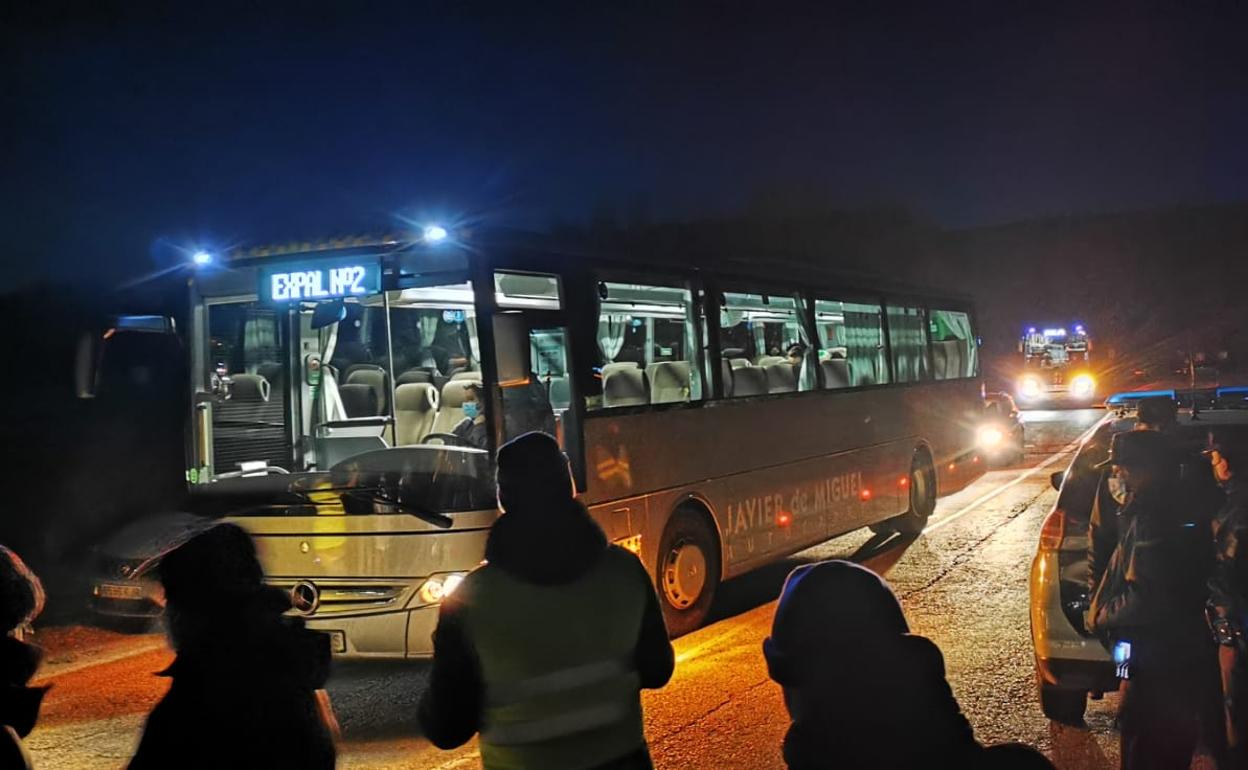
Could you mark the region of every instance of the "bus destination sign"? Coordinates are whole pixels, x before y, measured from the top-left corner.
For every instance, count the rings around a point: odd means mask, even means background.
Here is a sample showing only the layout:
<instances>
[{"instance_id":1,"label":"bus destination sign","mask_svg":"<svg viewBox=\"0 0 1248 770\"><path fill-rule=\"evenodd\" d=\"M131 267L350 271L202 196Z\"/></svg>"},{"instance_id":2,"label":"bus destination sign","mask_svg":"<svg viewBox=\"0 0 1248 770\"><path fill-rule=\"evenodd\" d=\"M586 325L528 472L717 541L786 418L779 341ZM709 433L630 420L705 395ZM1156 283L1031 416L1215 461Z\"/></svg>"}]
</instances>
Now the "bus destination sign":
<instances>
[{"instance_id":1,"label":"bus destination sign","mask_svg":"<svg viewBox=\"0 0 1248 770\"><path fill-rule=\"evenodd\" d=\"M290 265L262 270L259 294L270 302L287 302L328 299L355 296L360 297L378 293L381 289L381 267L377 261L361 260L346 262L340 261Z\"/></svg>"}]
</instances>

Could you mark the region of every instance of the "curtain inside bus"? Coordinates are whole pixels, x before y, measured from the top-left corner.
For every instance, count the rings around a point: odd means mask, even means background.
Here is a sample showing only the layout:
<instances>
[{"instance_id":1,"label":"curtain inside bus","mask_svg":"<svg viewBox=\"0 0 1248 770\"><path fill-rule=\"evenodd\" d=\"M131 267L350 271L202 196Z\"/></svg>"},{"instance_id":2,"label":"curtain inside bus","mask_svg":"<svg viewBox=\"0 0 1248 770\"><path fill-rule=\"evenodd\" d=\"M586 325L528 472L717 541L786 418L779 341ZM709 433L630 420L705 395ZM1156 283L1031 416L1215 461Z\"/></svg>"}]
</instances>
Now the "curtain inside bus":
<instances>
[{"instance_id":1,"label":"curtain inside bus","mask_svg":"<svg viewBox=\"0 0 1248 770\"><path fill-rule=\"evenodd\" d=\"M929 322L933 359L933 377L939 380L974 377L978 374L978 349L968 312L931 309Z\"/></svg>"},{"instance_id":2,"label":"curtain inside bus","mask_svg":"<svg viewBox=\"0 0 1248 770\"><path fill-rule=\"evenodd\" d=\"M898 306L889 304L887 308L888 329L894 370L898 382L916 382L926 379L929 369L927 357L926 331L924 321L925 314L922 307Z\"/></svg>"}]
</instances>

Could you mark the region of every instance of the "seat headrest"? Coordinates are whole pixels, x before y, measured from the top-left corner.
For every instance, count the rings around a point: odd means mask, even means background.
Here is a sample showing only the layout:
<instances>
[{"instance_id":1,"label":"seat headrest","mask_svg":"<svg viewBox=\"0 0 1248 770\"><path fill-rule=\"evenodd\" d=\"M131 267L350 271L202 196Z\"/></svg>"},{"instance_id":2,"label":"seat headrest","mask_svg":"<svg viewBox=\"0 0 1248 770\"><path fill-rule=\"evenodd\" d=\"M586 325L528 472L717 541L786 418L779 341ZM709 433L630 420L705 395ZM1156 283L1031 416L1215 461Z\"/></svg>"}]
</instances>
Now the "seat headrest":
<instances>
[{"instance_id":1,"label":"seat headrest","mask_svg":"<svg viewBox=\"0 0 1248 770\"><path fill-rule=\"evenodd\" d=\"M398 386L395 391L395 407L397 411L412 411L424 413L437 410L440 401L437 389L431 383L405 383Z\"/></svg>"},{"instance_id":2,"label":"seat headrest","mask_svg":"<svg viewBox=\"0 0 1248 770\"><path fill-rule=\"evenodd\" d=\"M624 367L606 373L603 382L603 405L609 407L648 404L649 400L644 374L638 367Z\"/></svg>"},{"instance_id":3,"label":"seat headrest","mask_svg":"<svg viewBox=\"0 0 1248 770\"><path fill-rule=\"evenodd\" d=\"M602 366L601 372L604 378L610 373L616 371L623 369L640 369L638 362L626 361L614 362L607 363Z\"/></svg>"},{"instance_id":4,"label":"seat headrest","mask_svg":"<svg viewBox=\"0 0 1248 770\"><path fill-rule=\"evenodd\" d=\"M449 380L454 381L475 380L479 382L481 379L481 371L463 370L452 374Z\"/></svg>"},{"instance_id":5,"label":"seat headrest","mask_svg":"<svg viewBox=\"0 0 1248 770\"><path fill-rule=\"evenodd\" d=\"M375 416L379 413L379 407L375 391L370 385L362 383L339 385L339 395L348 418Z\"/></svg>"},{"instance_id":6,"label":"seat headrest","mask_svg":"<svg viewBox=\"0 0 1248 770\"><path fill-rule=\"evenodd\" d=\"M831 359L820 362L820 366L823 373L825 388L839 388L850 387L850 376L848 362L844 359Z\"/></svg>"},{"instance_id":7,"label":"seat headrest","mask_svg":"<svg viewBox=\"0 0 1248 770\"><path fill-rule=\"evenodd\" d=\"M733 395L737 397L760 395L769 393L766 372L760 368L748 366L736 368L733 373L734 377Z\"/></svg>"},{"instance_id":8,"label":"seat headrest","mask_svg":"<svg viewBox=\"0 0 1248 770\"><path fill-rule=\"evenodd\" d=\"M231 376L230 391L230 401L253 401L268 402L270 395L270 384L266 378L257 374L239 374Z\"/></svg>"},{"instance_id":9,"label":"seat headrest","mask_svg":"<svg viewBox=\"0 0 1248 770\"><path fill-rule=\"evenodd\" d=\"M468 379L466 378L457 380L453 379L445 384L442 389L441 400L441 408L461 408L465 399L465 386L472 383L480 385L480 379Z\"/></svg>"},{"instance_id":10,"label":"seat headrest","mask_svg":"<svg viewBox=\"0 0 1248 770\"><path fill-rule=\"evenodd\" d=\"M666 361L654 363L647 367L646 373L650 380L651 387L666 387L688 385L690 381L690 363L686 361Z\"/></svg>"},{"instance_id":11,"label":"seat headrest","mask_svg":"<svg viewBox=\"0 0 1248 770\"><path fill-rule=\"evenodd\" d=\"M764 356L759 359L758 366L763 367L764 368L773 364L782 363L788 363L787 358L780 356Z\"/></svg>"},{"instance_id":12,"label":"seat headrest","mask_svg":"<svg viewBox=\"0 0 1248 770\"><path fill-rule=\"evenodd\" d=\"M748 358L731 358L730 363L733 370L747 367L751 367L752 365Z\"/></svg>"},{"instance_id":13,"label":"seat headrest","mask_svg":"<svg viewBox=\"0 0 1248 770\"><path fill-rule=\"evenodd\" d=\"M398 385L413 383L433 383L433 376L429 371L422 369L410 369L403 372L397 376L396 381Z\"/></svg>"},{"instance_id":14,"label":"seat headrest","mask_svg":"<svg viewBox=\"0 0 1248 770\"><path fill-rule=\"evenodd\" d=\"M768 392L774 393L793 392L797 390L797 374L791 364L784 362L770 364L764 367L768 385Z\"/></svg>"}]
</instances>

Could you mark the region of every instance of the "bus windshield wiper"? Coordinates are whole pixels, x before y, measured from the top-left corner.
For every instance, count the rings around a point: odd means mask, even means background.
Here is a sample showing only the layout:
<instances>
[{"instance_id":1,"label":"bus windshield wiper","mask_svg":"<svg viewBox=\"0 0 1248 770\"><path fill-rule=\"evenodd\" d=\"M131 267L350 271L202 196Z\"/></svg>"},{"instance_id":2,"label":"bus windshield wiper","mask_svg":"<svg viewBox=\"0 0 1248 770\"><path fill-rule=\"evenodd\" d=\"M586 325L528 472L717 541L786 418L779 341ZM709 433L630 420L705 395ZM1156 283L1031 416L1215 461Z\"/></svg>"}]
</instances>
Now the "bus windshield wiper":
<instances>
[{"instance_id":1,"label":"bus windshield wiper","mask_svg":"<svg viewBox=\"0 0 1248 770\"><path fill-rule=\"evenodd\" d=\"M371 502L391 506L400 511L413 516L441 529L450 529L453 525L453 520L448 516L411 505L386 496L375 490L367 489L346 490L344 494L354 497L365 496Z\"/></svg>"}]
</instances>

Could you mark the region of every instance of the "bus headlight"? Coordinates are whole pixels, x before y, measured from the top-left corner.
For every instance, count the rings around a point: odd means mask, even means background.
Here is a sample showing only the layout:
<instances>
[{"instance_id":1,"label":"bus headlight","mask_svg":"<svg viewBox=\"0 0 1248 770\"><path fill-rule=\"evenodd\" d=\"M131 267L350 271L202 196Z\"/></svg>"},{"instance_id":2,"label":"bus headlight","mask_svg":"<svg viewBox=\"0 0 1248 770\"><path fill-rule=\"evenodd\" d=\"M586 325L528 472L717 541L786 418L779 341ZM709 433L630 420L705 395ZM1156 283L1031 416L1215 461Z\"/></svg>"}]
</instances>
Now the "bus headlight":
<instances>
[{"instance_id":1,"label":"bus headlight","mask_svg":"<svg viewBox=\"0 0 1248 770\"><path fill-rule=\"evenodd\" d=\"M1019 394L1025 398L1033 399L1041 396L1043 388L1040 379L1033 375L1024 377L1020 380L1019 387Z\"/></svg>"},{"instance_id":2,"label":"bus headlight","mask_svg":"<svg viewBox=\"0 0 1248 770\"><path fill-rule=\"evenodd\" d=\"M1003 441L1005 437L1003 432L999 428L992 426L981 426L977 431L977 442L980 447L986 450L992 449L1000 445Z\"/></svg>"},{"instance_id":3,"label":"bus headlight","mask_svg":"<svg viewBox=\"0 0 1248 770\"><path fill-rule=\"evenodd\" d=\"M462 582L464 578L464 573L451 573L449 574L432 576L425 581L418 590L417 597L422 604L438 604L453 592Z\"/></svg>"},{"instance_id":4,"label":"bus headlight","mask_svg":"<svg viewBox=\"0 0 1248 770\"><path fill-rule=\"evenodd\" d=\"M1073 378L1071 382L1071 390L1073 394L1079 397L1088 397L1094 394L1095 386L1095 380L1090 374L1080 374Z\"/></svg>"}]
</instances>

